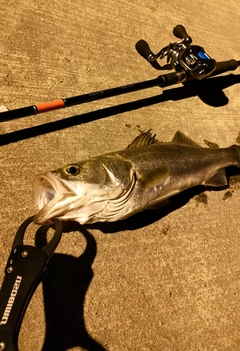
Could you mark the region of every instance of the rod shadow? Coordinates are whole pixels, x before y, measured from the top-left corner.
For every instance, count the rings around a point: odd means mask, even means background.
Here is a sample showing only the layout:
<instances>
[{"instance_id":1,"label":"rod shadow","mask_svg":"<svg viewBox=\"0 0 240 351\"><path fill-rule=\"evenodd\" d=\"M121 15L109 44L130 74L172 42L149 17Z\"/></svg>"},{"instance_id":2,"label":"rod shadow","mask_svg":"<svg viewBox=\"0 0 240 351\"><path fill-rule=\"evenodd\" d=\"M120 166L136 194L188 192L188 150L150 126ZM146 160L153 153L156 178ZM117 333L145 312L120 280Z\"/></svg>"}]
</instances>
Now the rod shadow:
<instances>
[{"instance_id":1,"label":"rod shadow","mask_svg":"<svg viewBox=\"0 0 240 351\"><path fill-rule=\"evenodd\" d=\"M74 347L82 347L86 350L91 351L106 351L106 349L90 336L86 329L84 319L84 301L86 293L93 276L93 272L91 267L97 252L96 242L93 236L85 229L77 223L70 222L64 226L64 232L71 231L78 231L85 237L87 244L85 251L77 258L69 255L56 253L52 256L49 262L47 274L43 280L43 288L46 324L46 333L45 340L42 351L54 351L52 350L65 351ZM46 227L41 227L38 232L36 238L36 246L41 247L46 244Z\"/></svg>"},{"instance_id":2,"label":"rod shadow","mask_svg":"<svg viewBox=\"0 0 240 351\"><path fill-rule=\"evenodd\" d=\"M201 81L191 81L184 83L185 84L176 88L163 90L161 94L151 97L114 106L78 115L73 116L56 121L11 132L1 135L0 140L0 146L37 136L60 130L115 115L135 110L167 101L177 101L197 96L205 103L211 106L216 107L224 106L228 103L228 99L223 91L224 89L240 82L240 75L230 74L226 76L208 78L208 79Z\"/></svg>"}]
</instances>

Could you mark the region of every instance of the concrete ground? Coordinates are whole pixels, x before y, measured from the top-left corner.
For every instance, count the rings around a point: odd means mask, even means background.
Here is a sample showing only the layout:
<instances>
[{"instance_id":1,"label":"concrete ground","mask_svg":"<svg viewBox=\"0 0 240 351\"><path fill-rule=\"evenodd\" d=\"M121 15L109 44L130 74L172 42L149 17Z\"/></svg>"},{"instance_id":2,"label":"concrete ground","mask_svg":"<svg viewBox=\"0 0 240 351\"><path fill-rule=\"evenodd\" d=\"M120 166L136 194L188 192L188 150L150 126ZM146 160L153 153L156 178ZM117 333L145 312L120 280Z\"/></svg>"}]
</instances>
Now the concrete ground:
<instances>
[{"instance_id":1,"label":"concrete ground","mask_svg":"<svg viewBox=\"0 0 240 351\"><path fill-rule=\"evenodd\" d=\"M160 211L146 212L122 222L85 226L69 223L65 224L63 237L49 264L48 274L33 296L24 318L19 337L19 351L39 350L138 351L232 351L240 349L240 299L239 294L240 274L239 207L240 185L238 175L233 175L230 179L230 188L219 191L207 191L200 194L199 189L184 194L172 208ZM162 73L153 69L135 50L135 43L143 37L155 52L176 39L171 32L177 24L183 24L193 39L193 43L204 47L207 53L218 61L233 59L240 60L240 9L238 0L198 1L157 1L149 0L71 1L17 1L3 0L0 9L0 67L0 104L13 109L59 98L69 97L152 79ZM0 235L0 284L4 277L4 271L16 230L23 221L37 211L32 192L32 185L35 175L91 156L125 148L141 130L152 128L160 140L169 141L179 129L202 145L205 138L224 147L237 142L240 130L239 111L240 69L215 78L200 86L185 87L181 84L163 89L157 87L48 113L0 123L1 222ZM36 228L32 223L26 236L26 242L33 245Z\"/></svg>"}]
</instances>

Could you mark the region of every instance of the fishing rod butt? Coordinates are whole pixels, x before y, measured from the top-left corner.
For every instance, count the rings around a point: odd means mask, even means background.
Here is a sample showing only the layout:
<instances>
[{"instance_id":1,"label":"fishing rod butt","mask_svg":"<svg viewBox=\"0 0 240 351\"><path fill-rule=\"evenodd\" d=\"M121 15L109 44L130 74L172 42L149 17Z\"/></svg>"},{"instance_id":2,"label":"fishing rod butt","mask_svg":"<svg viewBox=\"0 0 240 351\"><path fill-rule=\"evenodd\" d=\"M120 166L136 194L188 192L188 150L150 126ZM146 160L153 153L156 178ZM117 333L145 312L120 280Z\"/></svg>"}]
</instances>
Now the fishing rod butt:
<instances>
[{"instance_id":1,"label":"fishing rod butt","mask_svg":"<svg viewBox=\"0 0 240 351\"><path fill-rule=\"evenodd\" d=\"M213 73L213 75L217 75L230 71L236 70L240 65L240 61L237 61L233 59L230 60L221 62L217 62L216 64L216 68Z\"/></svg>"}]
</instances>

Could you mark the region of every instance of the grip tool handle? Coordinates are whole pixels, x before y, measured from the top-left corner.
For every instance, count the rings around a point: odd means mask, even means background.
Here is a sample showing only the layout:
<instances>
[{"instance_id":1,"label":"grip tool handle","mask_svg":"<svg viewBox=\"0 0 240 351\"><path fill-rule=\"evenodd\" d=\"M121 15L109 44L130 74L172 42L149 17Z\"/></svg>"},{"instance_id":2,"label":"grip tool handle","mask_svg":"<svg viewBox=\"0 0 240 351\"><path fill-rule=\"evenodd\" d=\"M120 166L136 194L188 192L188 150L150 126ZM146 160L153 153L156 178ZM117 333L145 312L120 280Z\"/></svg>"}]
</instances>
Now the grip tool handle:
<instances>
[{"instance_id":1,"label":"grip tool handle","mask_svg":"<svg viewBox=\"0 0 240 351\"><path fill-rule=\"evenodd\" d=\"M40 282L41 282L47 270L47 264L59 242L62 235L62 223L58 220L53 220L53 226L55 230L53 237L43 248L23 244L24 235L27 228L34 218L34 215L24 221L18 229L13 243L11 252L5 270L5 277L0 292L0 351L18 351L18 336L22 320L30 300Z\"/></svg>"}]
</instances>

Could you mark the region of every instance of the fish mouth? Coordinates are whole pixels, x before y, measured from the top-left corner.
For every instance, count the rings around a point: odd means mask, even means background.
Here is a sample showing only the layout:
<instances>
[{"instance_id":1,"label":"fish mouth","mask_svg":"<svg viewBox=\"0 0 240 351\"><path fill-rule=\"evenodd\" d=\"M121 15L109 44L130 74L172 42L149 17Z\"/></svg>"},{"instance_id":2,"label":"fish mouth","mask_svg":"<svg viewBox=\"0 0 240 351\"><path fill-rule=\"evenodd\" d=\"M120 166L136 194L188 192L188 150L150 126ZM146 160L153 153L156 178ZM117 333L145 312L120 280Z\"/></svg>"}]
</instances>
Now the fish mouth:
<instances>
[{"instance_id":1,"label":"fish mouth","mask_svg":"<svg viewBox=\"0 0 240 351\"><path fill-rule=\"evenodd\" d=\"M34 222L40 225L51 224L53 219L65 220L71 220L79 222L80 224L93 223L97 221L113 221L120 216L121 211L125 211L125 208L136 181L133 169L129 176L129 182L128 187L123 187L122 183L117 182L109 185L103 186L103 184L91 183L81 180L72 181L64 179L54 172L49 172L45 174L36 176L33 183L33 189L35 200L40 211L34 216Z\"/></svg>"},{"instance_id":2,"label":"fish mouth","mask_svg":"<svg viewBox=\"0 0 240 351\"><path fill-rule=\"evenodd\" d=\"M56 218L60 219L62 215L63 216L67 206L69 206L71 202L74 202L74 197L78 196L76 189L74 189L74 185L68 181L61 179L56 175L49 172L45 174L37 176L36 177L33 183L33 189L35 200L37 204L40 211L36 215L34 218L34 222L41 225L44 224L50 224L52 223L51 219Z\"/></svg>"}]
</instances>

